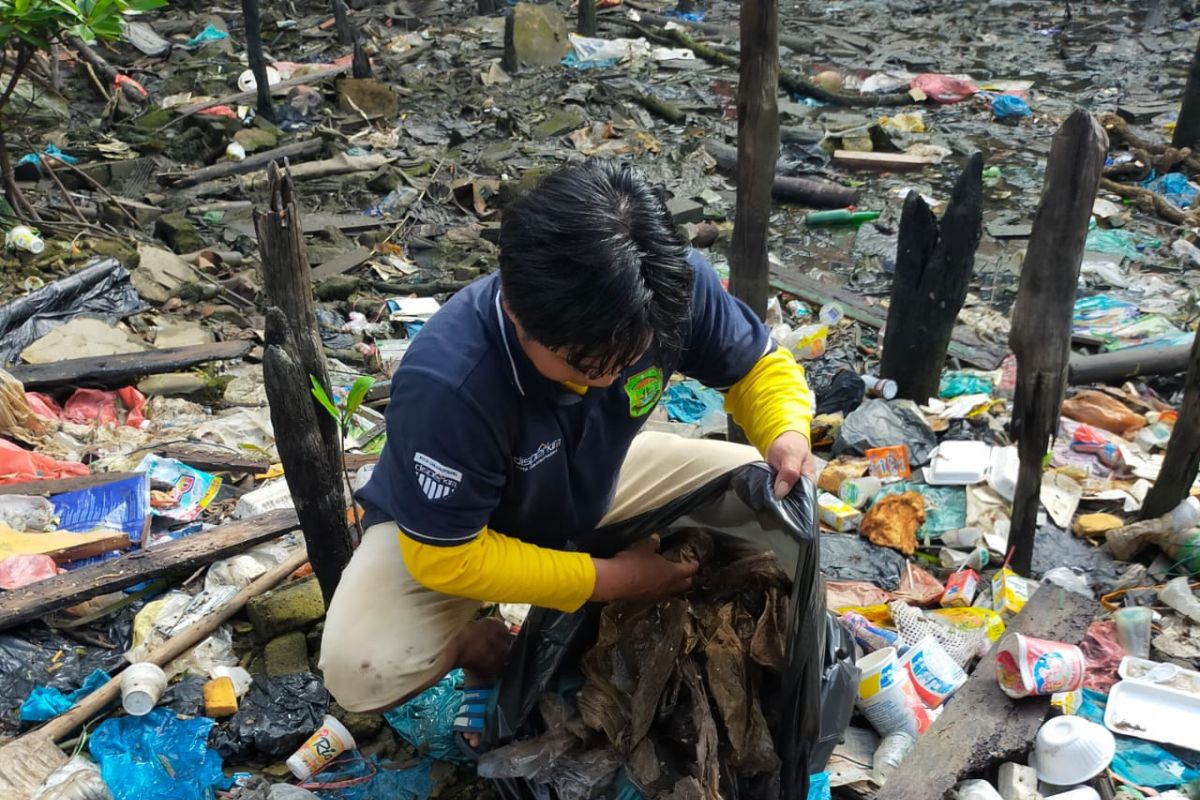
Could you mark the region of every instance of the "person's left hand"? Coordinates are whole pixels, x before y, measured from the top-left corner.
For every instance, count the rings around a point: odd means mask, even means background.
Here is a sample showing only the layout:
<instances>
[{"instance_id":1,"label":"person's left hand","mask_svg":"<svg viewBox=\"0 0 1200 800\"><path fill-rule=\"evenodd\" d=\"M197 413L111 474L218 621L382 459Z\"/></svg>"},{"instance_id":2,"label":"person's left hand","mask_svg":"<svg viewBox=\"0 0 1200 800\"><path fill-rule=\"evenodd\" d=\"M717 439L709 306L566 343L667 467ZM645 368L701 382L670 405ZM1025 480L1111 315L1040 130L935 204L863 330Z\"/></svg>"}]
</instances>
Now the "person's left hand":
<instances>
[{"instance_id":1,"label":"person's left hand","mask_svg":"<svg viewBox=\"0 0 1200 800\"><path fill-rule=\"evenodd\" d=\"M803 474L815 483L817 479L815 463L807 437L797 431L786 431L778 436L769 447L766 454L766 460L777 472L774 491L777 498L782 498L788 495Z\"/></svg>"}]
</instances>

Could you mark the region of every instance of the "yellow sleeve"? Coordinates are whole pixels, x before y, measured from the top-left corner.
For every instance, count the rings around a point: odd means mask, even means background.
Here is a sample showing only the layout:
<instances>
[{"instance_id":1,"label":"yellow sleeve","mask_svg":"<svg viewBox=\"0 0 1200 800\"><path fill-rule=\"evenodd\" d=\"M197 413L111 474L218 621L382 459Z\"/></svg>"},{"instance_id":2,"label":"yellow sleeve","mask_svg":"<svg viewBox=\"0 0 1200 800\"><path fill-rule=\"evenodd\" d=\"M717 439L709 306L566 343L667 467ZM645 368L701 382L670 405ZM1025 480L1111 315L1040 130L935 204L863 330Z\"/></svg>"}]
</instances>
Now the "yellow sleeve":
<instances>
[{"instance_id":1,"label":"yellow sleeve","mask_svg":"<svg viewBox=\"0 0 1200 800\"><path fill-rule=\"evenodd\" d=\"M809 438L814 406L813 394L808 387L803 368L795 360L791 352L783 348L776 348L760 358L746 375L728 390L724 408L743 429L751 443L764 455L771 444L781 434L788 431L796 431Z\"/></svg>"},{"instance_id":2,"label":"yellow sleeve","mask_svg":"<svg viewBox=\"0 0 1200 800\"><path fill-rule=\"evenodd\" d=\"M488 602L528 603L536 606L568 612L575 611L589 599L595 588L595 566L589 554L546 549L484 528L472 541L460 545L442 546L423 544L399 531L400 544L405 564L414 578L425 587L441 593Z\"/></svg>"}]
</instances>

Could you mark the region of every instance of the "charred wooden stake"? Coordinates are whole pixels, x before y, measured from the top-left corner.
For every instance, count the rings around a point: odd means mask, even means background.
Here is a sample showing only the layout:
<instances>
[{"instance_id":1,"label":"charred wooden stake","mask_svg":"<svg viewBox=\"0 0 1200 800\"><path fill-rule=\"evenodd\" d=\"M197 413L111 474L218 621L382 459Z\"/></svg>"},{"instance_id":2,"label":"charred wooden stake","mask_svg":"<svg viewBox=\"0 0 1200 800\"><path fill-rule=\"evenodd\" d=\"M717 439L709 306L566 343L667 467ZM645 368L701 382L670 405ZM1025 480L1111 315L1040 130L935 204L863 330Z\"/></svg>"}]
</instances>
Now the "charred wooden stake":
<instances>
[{"instance_id":1,"label":"charred wooden stake","mask_svg":"<svg viewBox=\"0 0 1200 800\"><path fill-rule=\"evenodd\" d=\"M1018 363L1011 432L1018 445L1020 464L1009 544L1015 548L1011 566L1018 572L1027 574L1031 565L1044 457L1058 424L1060 407L1065 391L1070 345L1073 304L1091 211L1107 150L1107 134L1088 112L1076 109L1055 134L1048 157L1044 187L1023 265L1009 341Z\"/></svg>"},{"instance_id":2,"label":"charred wooden stake","mask_svg":"<svg viewBox=\"0 0 1200 800\"><path fill-rule=\"evenodd\" d=\"M897 381L899 396L924 404L937 394L941 371L945 363L957 316L966 298L982 228L982 154L973 154L957 183L940 227L918 191L907 194L901 218L897 256L881 366L881 376Z\"/></svg>"},{"instance_id":3,"label":"charred wooden stake","mask_svg":"<svg viewBox=\"0 0 1200 800\"><path fill-rule=\"evenodd\" d=\"M355 37L352 64L352 76L356 79L368 79L373 77L372 70L369 57L366 52L362 35L359 32Z\"/></svg>"},{"instance_id":4,"label":"charred wooden stake","mask_svg":"<svg viewBox=\"0 0 1200 800\"><path fill-rule=\"evenodd\" d=\"M328 604L352 552L352 539L347 519L342 482L342 455L335 421L318 405L311 392L310 375L329 391L329 381L314 312L311 278L298 207L293 198L290 179L273 163L269 169L271 205L267 212L256 211L255 222L262 258L264 286L268 301L264 377L278 449L313 568Z\"/></svg>"},{"instance_id":5,"label":"charred wooden stake","mask_svg":"<svg viewBox=\"0 0 1200 800\"><path fill-rule=\"evenodd\" d=\"M1172 146L1177 147L1193 147L1200 139L1200 41L1198 41L1196 50L1193 56L1183 97L1181 109L1172 138Z\"/></svg>"},{"instance_id":6,"label":"charred wooden stake","mask_svg":"<svg viewBox=\"0 0 1200 800\"><path fill-rule=\"evenodd\" d=\"M335 29L338 42L342 44L351 44L354 40L354 32L348 18L348 10L344 0L332 0L332 5L335 21Z\"/></svg>"},{"instance_id":7,"label":"charred wooden stake","mask_svg":"<svg viewBox=\"0 0 1200 800\"><path fill-rule=\"evenodd\" d=\"M578 32L580 35L592 37L596 36L597 22L596 16L597 8L597 0L579 0L578 25Z\"/></svg>"},{"instance_id":8,"label":"charred wooden stake","mask_svg":"<svg viewBox=\"0 0 1200 800\"><path fill-rule=\"evenodd\" d=\"M267 75L261 37L261 18L257 0L242 0L242 4L245 26L247 59L256 84L256 112L267 120L274 121L274 109L271 97L271 89Z\"/></svg>"},{"instance_id":9,"label":"charred wooden stake","mask_svg":"<svg viewBox=\"0 0 1200 800\"><path fill-rule=\"evenodd\" d=\"M501 64L504 71L511 75L515 74L520 68L515 46L515 18L512 10L505 11L505 22L503 44L503 54Z\"/></svg>"},{"instance_id":10,"label":"charred wooden stake","mask_svg":"<svg viewBox=\"0 0 1200 800\"><path fill-rule=\"evenodd\" d=\"M730 293L743 301L761 318L765 318L770 282L767 244L772 203L771 194L779 148L779 124L777 100L779 19L778 0L745 0L740 8L741 55L737 101L738 125L738 150L736 172L737 195L734 227L730 253ZM729 422L729 439L745 443L745 435L731 418Z\"/></svg>"},{"instance_id":11,"label":"charred wooden stake","mask_svg":"<svg viewBox=\"0 0 1200 800\"><path fill-rule=\"evenodd\" d=\"M1200 334L1198 334L1191 349L1190 362L1185 380L1183 400L1172 434L1168 442L1166 453L1158 478L1147 496L1140 514L1140 519L1148 519L1167 513L1187 497L1200 467Z\"/></svg>"}]
</instances>

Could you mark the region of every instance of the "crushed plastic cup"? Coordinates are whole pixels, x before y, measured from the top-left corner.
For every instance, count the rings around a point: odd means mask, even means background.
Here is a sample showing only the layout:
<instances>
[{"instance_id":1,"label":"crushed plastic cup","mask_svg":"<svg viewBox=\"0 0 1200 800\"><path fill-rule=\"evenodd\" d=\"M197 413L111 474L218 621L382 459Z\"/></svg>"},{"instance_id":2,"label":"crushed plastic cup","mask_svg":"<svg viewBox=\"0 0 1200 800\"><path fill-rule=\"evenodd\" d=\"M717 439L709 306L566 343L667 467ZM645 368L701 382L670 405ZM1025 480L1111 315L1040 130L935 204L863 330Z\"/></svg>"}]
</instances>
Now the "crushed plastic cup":
<instances>
[{"instance_id":1,"label":"crushed plastic cup","mask_svg":"<svg viewBox=\"0 0 1200 800\"><path fill-rule=\"evenodd\" d=\"M257 83L253 71L248 68L239 75L237 83L239 91L246 92L255 91L257 87ZM267 65L266 70L267 81L269 86L273 86L282 80L282 74L276 69Z\"/></svg>"},{"instance_id":2,"label":"crushed plastic cup","mask_svg":"<svg viewBox=\"0 0 1200 800\"><path fill-rule=\"evenodd\" d=\"M838 302L830 302L819 309L818 318L822 324L832 327L838 325L846 316L844 308Z\"/></svg>"},{"instance_id":3,"label":"crushed plastic cup","mask_svg":"<svg viewBox=\"0 0 1200 800\"><path fill-rule=\"evenodd\" d=\"M827 343L828 327L822 324L815 325L804 325L794 331L784 342L783 346L792 351L798 360L811 360L819 358L824 355Z\"/></svg>"},{"instance_id":4,"label":"crushed plastic cup","mask_svg":"<svg viewBox=\"0 0 1200 800\"><path fill-rule=\"evenodd\" d=\"M1200 601L1192 591L1188 576L1180 576L1167 582L1158 593L1158 598L1174 610L1196 622L1200 622Z\"/></svg>"},{"instance_id":5,"label":"crushed plastic cup","mask_svg":"<svg viewBox=\"0 0 1200 800\"><path fill-rule=\"evenodd\" d=\"M1070 786L1090 780L1108 767L1115 753L1115 740L1112 733L1102 726L1078 716L1058 716L1044 723L1037 733L1029 764L1037 771L1039 780L1057 786Z\"/></svg>"},{"instance_id":6,"label":"crushed plastic cup","mask_svg":"<svg viewBox=\"0 0 1200 800\"><path fill-rule=\"evenodd\" d=\"M323 769L331 762L344 752L356 749L356 744L352 735L340 722L330 715L326 715L320 728L291 756L286 760L286 764L298 780L305 780Z\"/></svg>"},{"instance_id":7,"label":"crushed plastic cup","mask_svg":"<svg viewBox=\"0 0 1200 800\"><path fill-rule=\"evenodd\" d=\"M133 663L122 672L120 682L122 705L126 713L132 716L144 716L154 709L167 685L167 677L162 667L150 662Z\"/></svg>"},{"instance_id":8,"label":"crushed plastic cup","mask_svg":"<svg viewBox=\"0 0 1200 800\"><path fill-rule=\"evenodd\" d=\"M1114 614L1117 641L1128 656L1145 659L1149 658L1151 639L1151 628L1153 612L1150 608L1144 607L1119 608Z\"/></svg>"},{"instance_id":9,"label":"crushed plastic cup","mask_svg":"<svg viewBox=\"0 0 1200 800\"><path fill-rule=\"evenodd\" d=\"M1033 695L1047 695L1079 689L1083 684L1086 662L1080 647L1060 642L1039 639L1013 633L1001 641L996 657L996 672L1000 687L1010 698L1017 699Z\"/></svg>"},{"instance_id":10,"label":"crushed plastic cup","mask_svg":"<svg viewBox=\"0 0 1200 800\"><path fill-rule=\"evenodd\" d=\"M967 676L962 667L953 660L942 645L931 635L921 640L918 644L909 647L900 661L912 681L918 695L925 704L934 709L939 706L967 681Z\"/></svg>"}]
</instances>

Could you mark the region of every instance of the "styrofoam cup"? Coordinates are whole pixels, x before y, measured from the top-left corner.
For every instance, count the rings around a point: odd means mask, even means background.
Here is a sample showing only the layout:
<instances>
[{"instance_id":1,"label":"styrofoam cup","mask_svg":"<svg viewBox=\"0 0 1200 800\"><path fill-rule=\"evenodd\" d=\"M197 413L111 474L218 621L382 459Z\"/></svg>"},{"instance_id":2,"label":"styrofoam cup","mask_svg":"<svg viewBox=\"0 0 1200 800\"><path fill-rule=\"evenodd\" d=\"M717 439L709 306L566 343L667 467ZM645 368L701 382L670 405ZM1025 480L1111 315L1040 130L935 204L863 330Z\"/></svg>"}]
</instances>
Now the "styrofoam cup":
<instances>
[{"instance_id":1,"label":"styrofoam cup","mask_svg":"<svg viewBox=\"0 0 1200 800\"><path fill-rule=\"evenodd\" d=\"M900 661L910 678L918 695L925 704L936 708L967 681L967 676L962 667L953 660L942 645L932 636L927 636L917 644L909 648Z\"/></svg>"},{"instance_id":2,"label":"styrofoam cup","mask_svg":"<svg viewBox=\"0 0 1200 800\"><path fill-rule=\"evenodd\" d=\"M1089 780L1108 767L1115 753L1115 738L1107 728L1077 716L1064 715L1052 719L1043 724L1036 735L1033 753L1029 762L1037 772L1039 780L1057 786L1072 786Z\"/></svg>"},{"instance_id":3,"label":"styrofoam cup","mask_svg":"<svg viewBox=\"0 0 1200 800\"><path fill-rule=\"evenodd\" d=\"M340 722L330 715L326 715L321 726L286 762L292 773L300 780L305 780L318 772L344 752L355 749L356 744L351 734Z\"/></svg>"},{"instance_id":4,"label":"styrofoam cup","mask_svg":"<svg viewBox=\"0 0 1200 800\"><path fill-rule=\"evenodd\" d=\"M141 662L130 665L122 672L120 685L121 689L122 705L125 711L132 716L142 716L148 714L157 704L167 685L167 677L162 668L152 662Z\"/></svg>"}]
</instances>

